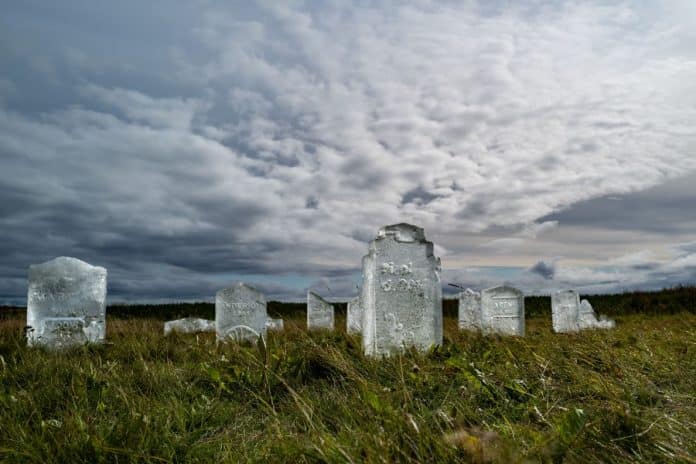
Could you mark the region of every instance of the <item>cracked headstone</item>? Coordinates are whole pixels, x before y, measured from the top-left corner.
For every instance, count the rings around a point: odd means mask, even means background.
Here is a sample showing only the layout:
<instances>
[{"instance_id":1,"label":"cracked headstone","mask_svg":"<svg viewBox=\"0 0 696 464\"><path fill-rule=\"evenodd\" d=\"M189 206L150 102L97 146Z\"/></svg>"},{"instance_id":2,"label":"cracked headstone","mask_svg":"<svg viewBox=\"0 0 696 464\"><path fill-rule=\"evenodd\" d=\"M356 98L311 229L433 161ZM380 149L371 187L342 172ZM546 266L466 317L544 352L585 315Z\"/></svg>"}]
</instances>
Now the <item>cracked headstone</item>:
<instances>
[{"instance_id":1,"label":"cracked headstone","mask_svg":"<svg viewBox=\"0 0 696 464\"><path fill-rule=\"evenodd\" d=\"M27 307L27 342L29 346L45 346L51 348L62 348L90 342L97 343L104 341L106 328L106 292L107 272L105 268L94 266L75 258L67 257L59 257L50 261L29 267Z\"/></svg>"},{"instance_id":2,"label":"cracked headstone","mask_svg":"<svg viewBox=\"0 0 696 464\"><path fill-rule=\"evenodd\" d=\"M603 329L611 329L615 327L615 321L608 318L604 315L600 315L599 320L598 320L595 312L591 304L586 300L582 300L580 306L578 324L580 329L598 328Z\"/></svg>"},{"instance_id":3,"label":"cracked headstone","mask_svg":"<svg viewBox=\"0 0 696 464\"><path fill-rule=\"evenodd\" d=\"M524 299L523 293L517 289L507 286L498 286L483 291L481 297L481 315L482 331L489 333L496 333L506 335L524 336L525 332L525 322Z\"/></svg>"},{"instance_id":4,"label":"cracked headstone","mask_svg":"<svg viewBox=\"0 0 696 464\"><path fill-rule=\"evenodd\" d=\"M215 321L206 319L189 317L165 322L164 325L164 336L168 335L173 332L181 333L185 334L189 333L210 332L215 332Z\"/></svg>"},{"instance_id":5,"label":"cracked headstone","mask_svg":"<svg viewBox=\"0 0 696 464\"><path fill-rule=\"evenodd\" d=\"M348 334L357 334L361 333L362 323L362 308L359 296L349 301L347 305L347 325L346 329Z\"/></svg>"},{"instance_id":6,"label":"cracked headstone","mask_svg":"<svg viewBox=\"0 0 696 464\"><path fill-rule=\"evenodd\" d=\"M459 294L458 323L459 329L474 330L481 330L481 293L468 288Z\"/></svg>"},{"instance_id":7,"label":"cracked headstone","mask_svg":"<svg viewBox=\"0 0 696 464\"><path fill-rule=\"evenodd\" d=\"M333 305L314 292L308 290L307 297L307 327L309 330L316 329L323 329L334 330L334 309Z\"/></svg>"},{"instance_id":8,"label":"cracked headstone","mask_svg":"<svg viewBox=\"0 0 696 464\"><path fill-rule=\"evenodd\" d=\"M215 306L215 323L216 337L218 341L257 341L259 336L265 339L266 333L266 327L267 309L265 297L262 293L250 286L243 283L239 283L234 286L218 291L216 295Z\"/></svg>"},{"instance_id":9,"label":"cracked headstone","mask_svg":"<svg viewBox=\"0 0 696 464\"><path fill-rule=\"evenodd\" d=\"M266 328L267 330L278 331L282 331L284 328L284 322L282 318L277 318L267 317L266 322Z\"/></svg>"},{"instance_id":10,"label":"cracked headstone","mask_svg":"<svg viewBox=\"0 0 696 464\"><path fill-rule=\"evenodd\" d=\"M440 259L434 255L434 244L426 240L423 228L412 225L401 223L380 228L376 238L370 242L368 253L363 259L363 282L361 299L363 312L362 327L362 340L365 354L373 356L389 355L396 351L411 347L423 350L442 344L443 332L442 307L442 291L440 277Z\"/></svg>"},{"instance_id":11,"label":"cracked headstone","mask_svg":"<svg viewBox=\"0 0 696 464\"><path fill-rule=\"evenodd\" d=\"M573 290L562 290L551 294L552 314L552 326L555 333L575 332L579 330L580 302L579 296L577 292Z\"/></svg>"}]
</instances>

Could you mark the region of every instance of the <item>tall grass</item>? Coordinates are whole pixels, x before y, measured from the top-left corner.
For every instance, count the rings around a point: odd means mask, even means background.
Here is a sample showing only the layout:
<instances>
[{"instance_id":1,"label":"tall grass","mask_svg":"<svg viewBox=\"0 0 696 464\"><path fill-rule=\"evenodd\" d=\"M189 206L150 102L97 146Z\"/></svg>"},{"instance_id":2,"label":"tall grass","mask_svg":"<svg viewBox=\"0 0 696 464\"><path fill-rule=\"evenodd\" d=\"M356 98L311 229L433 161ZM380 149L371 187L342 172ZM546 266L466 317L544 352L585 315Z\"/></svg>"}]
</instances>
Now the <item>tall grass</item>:
<instances>
[{"instance_id":1,"label":"tall grass","mask_svg":"<svg viewBox=\"0 0 696 464\"><path fill-rule=\"evenodd\" d=\"M617 330L591 331L568 335L552 335L548 318L530 318L526 338L504 338L457 331L455 319L446 318L444 346L427 353L409 352L383 361L363 357L359 337L348 336L343 331L306 333L302 317L286 319L286 331L269 335L267 344L216 345L213 334L163 337L161 320L141 318L108 320L108 344L55 353L26 347L21 335L23 318L0 320L0 462L77 462L591 462L696 462L696 314L681 313L661 316L619 315Z\"/></svg>"}]
</instances>

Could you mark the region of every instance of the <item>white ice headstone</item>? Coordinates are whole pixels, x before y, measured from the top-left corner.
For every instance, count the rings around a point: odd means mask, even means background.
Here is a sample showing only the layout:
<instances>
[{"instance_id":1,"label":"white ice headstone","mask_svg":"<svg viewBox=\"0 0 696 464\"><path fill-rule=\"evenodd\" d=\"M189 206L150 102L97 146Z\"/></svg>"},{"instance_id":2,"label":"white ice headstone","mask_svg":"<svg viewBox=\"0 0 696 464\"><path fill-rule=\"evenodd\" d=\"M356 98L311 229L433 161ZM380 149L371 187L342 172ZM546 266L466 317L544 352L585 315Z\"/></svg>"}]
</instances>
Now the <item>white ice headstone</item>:
<instances>
[{"instance_id":1,"label":"white ice headstone","mask_svg":"<svg viewBox=\"0 0 696 464\"><path fill-rule=\"evenodd\" d=\"M443 331L442 310L442 291L440 279L440 259L434 255L432 242L427 241L422 228L408 224L402 223L381 228L376 238L370 242L368 253L363 259L363 281L361 302L363 310L362 329L363 346L365 354L374 356L387 355L404 348L413 347L424 350L434 345L442 344Z\"/></svg>"},{"instance_id":2,"label":"white ice headstone","mask_svg":"<svg viewBox=\"0 0 696 464\"><path fill-rule=\"evenodd\" d=\"M586 300L582 300L580 305L578 325L580 329L598 328L605 329L611 329L615 327L615 321L612 320L603 315L600 316L599 320L597 319L596 314L591 304Z\"/></svg>"},{"instance_id":3,"label":"white ice headstone","mask_svg":"<svg viewBox=\"0 0 696 464\"><path fill-rule=\"evenodd\" d=\"M325 329L334 330L334 309L333 305L314 292L308 290L307 297L307 329Z\"/></svg>"},{"instance_id":4,"label":"white ice headstone","mask_svg":"<svg viewBox=\"0 0 696 464\"><path fill-rule=\"evenodd\" d=\"M216 295L215 308L215 316L216 336L218 341L232 340L237 341L256 341L259 336L265 338L266 330L267 307L264 295L255 289L243 283L239 283L234 286L218 291Z\"/></svg>"},{"instance_id":5,"label":"white ice headstone","mask_svg":"<svg viewBox=\"0 0 696 464\"><path fill-rule=\"evenodd\" d=\"M278 331L282 331L284 328L284 322L282 318L275 318L267 317L266 322L266 326L267 330Z\"/></svg>"},{"instance_id":6,"label":"white ice headstone","mask_svg":"<svg viewBox=\"0 0 696 464\"><path fill-rule=\"evenodd\" d=\"M358 334L361 332L362 322L362 308L359 296L349 301L347 305L347 325L346 329L348 334Z\"/></svg>"},{"instance_id":7,"label":"white ice headstone","mask_svg":"<svg viewBox=\"0 0 696 464\"><path fill-rule=\"evenodd\" d=\"M561 290L551 295L552 311L552 326L555 333L575 332L579 330L580 302L579 296L577 292L573 290Z\"/></svg>"},{"instance_id":8,"label":"white ice headstone","mask_svg":"<svg viewBox=\"0 0 696 464\"><path fill-rule=\"evenodd\" d=\"M29 346L43 345L53 349L77 345L87 342L104 342L106 327L106 290L107 272L105 268L93 266L78 259L69 257L59 257L44 263L30 266L27 305L27 341Z\"/></svg>"},{"instance_id":9,"label":"white ice headstone","mask_svg":"<svg viewBox=\"0 0 696 464\"><path fill-rule=\"evenodd\" d=\"M482 328L484 332L495 333L510 335L524 336L525 332L525 324L524 297L521 291L511 287L505 286L498 286L483 291L481 297L482 323Z\"/></svg>"},{"instance_id":10,"label":"white ice headstone","mask_svg":"<svg viewBox=\"0 0 696 464\"><path fill-rule=\"evenodd\" d=\"M481 330L481 297L480 293L468 288L459 294L458 323L460 329L477 330Z\"/></svg>"},{"instance_id":11,"label":"white ice headstone","mask_svg":"<svg viewBox=\"0 0 696 464\"><path fill-rule=\"evenodd\" d=\"M173 332L184 333L211 332L215 332L215 322L216 321L190 317L164 322L164 334L165 336Z\"/></svg>"}]
</instances>

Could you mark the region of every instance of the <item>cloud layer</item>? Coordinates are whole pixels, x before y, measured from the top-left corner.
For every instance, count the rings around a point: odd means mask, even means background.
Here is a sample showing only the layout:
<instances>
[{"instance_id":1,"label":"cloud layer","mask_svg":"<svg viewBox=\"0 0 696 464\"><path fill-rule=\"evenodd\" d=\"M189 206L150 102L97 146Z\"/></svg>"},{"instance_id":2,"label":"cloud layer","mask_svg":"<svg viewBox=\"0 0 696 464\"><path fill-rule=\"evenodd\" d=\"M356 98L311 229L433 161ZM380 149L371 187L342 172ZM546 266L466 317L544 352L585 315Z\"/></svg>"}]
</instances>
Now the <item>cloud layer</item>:
<instances>
[{"instance_id":1,"label":"cloud layer","mask_svg":"<svg viewBox=\"0 0 696 464\"><path fill-rule=\"evenodd\" d=\"M606 291L626 285L601 271L620 255L639 252L630 243L661 248L657 275L628 266L632 284L650 286L692 276L672 273L670 265L684 269L691 256L679 245L696 239L685 227L646 238L652 218L632 221L634 230L621 232L625 245L604 256L608 238L599 233L589 242L575 235L582 226L616 232L612 216L582 223L580 207L620 195L628 197L696 171L696 11L688 3L654 4L560 2L554 5L427 2L342 2L296 3L262 2L225 7L207 2L172 9L155 3L150 17L127 3L105 11L67 4L63 11L46 11L46 6L14 6L5 18L0 63L8 72L0 80L1 229L0 300L22 297L27 265L59 255L73 255L110 268L110 293L117 298L201 298L237 278L251 279L279 298L299 297L307 286L327 286L329 295L344 296L353 292L361 256L380 225L403 221L420 224L438 245L447 272L468 273L471 267L501 266L519 270L518 284L541 288L532 278L596 284ZM566 252L550 255L547 239L565 244ZM690 183L677 193L687 199L693 192ZM488 281L502 278L496 270Z\"/></svg>"}]
</instances>

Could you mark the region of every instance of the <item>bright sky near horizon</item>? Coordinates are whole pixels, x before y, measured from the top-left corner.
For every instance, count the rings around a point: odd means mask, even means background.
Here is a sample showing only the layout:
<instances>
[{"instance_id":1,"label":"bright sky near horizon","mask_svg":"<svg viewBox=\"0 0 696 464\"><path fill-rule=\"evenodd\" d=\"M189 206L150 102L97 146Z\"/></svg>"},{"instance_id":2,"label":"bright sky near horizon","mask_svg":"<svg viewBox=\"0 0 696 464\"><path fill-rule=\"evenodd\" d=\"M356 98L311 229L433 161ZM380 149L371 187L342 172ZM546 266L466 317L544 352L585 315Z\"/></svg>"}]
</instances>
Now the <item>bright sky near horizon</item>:
<instances>
[{"instance_id":1,"label":"bright sky near horizon","mask_svg":"<svg viewBox=\"0 0 696 464\"><path fill-rule=\"evenodd\" d=\"M442 281L479 288L507 282L533 294L571 286L585 293L659 288L696 282L696 2L690 1L339 1L134 2L25 0L4 6L0 24L0 304L24 301L28 266L59 256L73 256L108 269L110 301L210 300L216 290L237 280L248 281L276 299L302 299L308 287L334 299L352 296L360 279L360 260L381 225L407 221L423 227L443 261Z\"/></svg>"}]
</instances>

